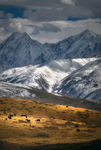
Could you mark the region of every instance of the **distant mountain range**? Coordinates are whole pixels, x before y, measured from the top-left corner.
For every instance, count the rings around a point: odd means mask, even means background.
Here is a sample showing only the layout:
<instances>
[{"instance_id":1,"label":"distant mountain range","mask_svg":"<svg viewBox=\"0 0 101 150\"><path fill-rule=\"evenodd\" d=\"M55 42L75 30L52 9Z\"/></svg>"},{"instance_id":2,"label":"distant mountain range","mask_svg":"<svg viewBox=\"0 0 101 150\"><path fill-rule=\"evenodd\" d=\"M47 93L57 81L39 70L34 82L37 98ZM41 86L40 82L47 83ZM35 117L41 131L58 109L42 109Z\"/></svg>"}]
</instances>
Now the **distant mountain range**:
<instances>
[{"instance_id":1,"label":"distant mountain range","mask_svg":"<svg viewBox=\"0 0 101 150\"><path fill-rule=\"evenodd\" d=\"M30 65L40 64L49 62L53 60L60 59L65 59L72 58L70 59L77 58L84 58L101 57L101 35L98 35L88 30L86 30L80 34L71 37L59 42L55 44L51 44L45 43L47 44L42 44L37 41L31 39L27 33L18 33L16 32L14 33L0 45L0 72L10 68L18 67Z\"/></svg>"},{"instance_id":2,"label":"distant mountain range","mask_svg":"<svg viewBox=\"0 0 101 150\"><path fill-rule=\"evenodd\" d=\"M0 82L10 83L23 85L29 87L33 87L39 89L45 90L52 93L65 94L75 97L79 97L89 99L94 99L101 102L101 94L100 96L101 90L101 35L96 34L89 30L85 30L85 31L77 35L68 38L64 40L54 44L50 44L48 43L42 44L37 41L31 39L27 33L22 33L14 32L10 37L0 44Z\"/></svg>"}]
</instances>

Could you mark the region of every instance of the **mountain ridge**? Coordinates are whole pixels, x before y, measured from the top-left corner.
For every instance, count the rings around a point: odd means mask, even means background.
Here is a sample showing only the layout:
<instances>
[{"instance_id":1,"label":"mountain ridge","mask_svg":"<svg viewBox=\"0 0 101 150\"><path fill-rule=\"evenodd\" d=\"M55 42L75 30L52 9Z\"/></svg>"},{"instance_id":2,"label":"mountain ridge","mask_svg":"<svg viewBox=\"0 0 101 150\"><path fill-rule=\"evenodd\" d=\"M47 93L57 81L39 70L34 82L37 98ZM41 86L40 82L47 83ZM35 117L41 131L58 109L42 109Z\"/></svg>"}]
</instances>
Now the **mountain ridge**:
<instances>
[{"instance_id":1,"label":"mountain ridge","mask_svg":"<svg viewBox=\"0 0 101 150\"><path fill-rule=\"evenodd\" d=\"M99 59L88 63L80 68L73 72L68 76L63 79L61 83L62 84L56 87L57 88L56 91L59 91L57 92L65 94L69 95L72 95L74 97L81 97L87 99L94 99L100 101L101 101L101 95L99 94L101 91L101 68L100 70L101 66L101 58L99 58Z\"/></svg>"},{"instance_id":2,"label":"mountain ridge","mask_svg":"<svg viewBox=\"0 0 101 150\"><path fill-rule=\"evenodd\" d=\"M48 43L42 44L37 41L31 39L29 35L26 33L22 33L16 32L14 33L8 38L3 42L0 45L0 72L2 72L10 68L19 67L29 65L33 65L47 63L53 60L59 59L85 58L97 57L101 57L101 53L100 49L101 45L101 35L94 34L94 33L88 30L86 30L80 34L78 34L74 36L72 36L66 39L54 44L50 44ZM88 34L89 41L82 37L85 37L85 35L87 36ZM97 36L92 36L95 35Z\"/></svg>"},{"instance_id":3,"label":"mountain ridge","mask_svg":"<svg viewBox=\"0 0 101 150\"><path fill-rule=\"evenodd\" d=\"M62 79L68 75L69 75L74 71L75 71L80 68L84 65L88 63L89 61L93 61L97 59L95 58L91 58L93 59L61 59L52 61L49 63L42 65L31 65L22 67L14 68L7 70L0 74L0 82L4 82L17 83L19 84L20 83L28 86L35 87L39 89L43 89L48 91L49 92L54 92L53 89L55 84L60 84Z\"/></svg>"},{"instance_id":4,"label":"mountain ridge","mask_svg":"<svg viewBox=\"0 0 101 150\"><path fill-rule=\"evenodd\" d=\"M74 83L72 78L71 77L75 75L77 71L77 79L81 78L80 82L78 82L77 87L84 81L86 83L91 78L95 83L96 81L96 77L95 79L96 73L96 68L94 66L101 58L101 35L99 35L91 31L87 30L84 31L74 36L72 36L63 40L53 44L49 44L49 43L42 44L37 41L31 39L29 35L27 33L23 33L15 32L1 44L0 45L0 82L6 82L20 84L48 91L49 92L57 92L70 95L88 99L93 99L97 98L95 99L99 101L101 100L100 94L99 96L101 86L99 85L99 89L96 85L95 88L91 86L89 81L90 90L83 85L85 84L81 84L86 88L82 88L77 91L76 91L77 95L67 91L63 92L64 87L66 83L66 77L73 85L70 87L69 84L70 90L76 90L76 81ZM89 70L88 69L90 67L89 63L92 63L93 72L90 74L88 73L85 78L83 75L84 72L89 72ZM97 74L98 80L97 82L101 83L101 79L99 77L101 71L99 66L99 71L97 70L99 72L98 76ZM82 67L84 71L81 75L79 72L79 69L82 73ZM83 92L80 95L79 91ZM63 82L65 84L62 86ZM89 91L91 92L87 92L87 90ZM85 95L84 97L84 93L86 93ZM88 64L88 68L86 66L87 66ZM93 86L93 82L92 83Z\"/></svg>"}]
</instances>

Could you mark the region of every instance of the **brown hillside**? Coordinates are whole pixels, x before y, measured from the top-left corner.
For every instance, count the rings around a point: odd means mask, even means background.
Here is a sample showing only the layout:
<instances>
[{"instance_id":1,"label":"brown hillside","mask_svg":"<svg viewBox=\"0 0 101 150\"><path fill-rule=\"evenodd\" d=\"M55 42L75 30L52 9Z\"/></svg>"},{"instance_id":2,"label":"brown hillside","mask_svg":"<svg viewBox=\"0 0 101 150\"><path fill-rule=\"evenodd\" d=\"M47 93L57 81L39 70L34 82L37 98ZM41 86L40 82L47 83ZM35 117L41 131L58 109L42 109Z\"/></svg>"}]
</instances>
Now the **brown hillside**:
<instances>
[{"instance_id":1,"label":"brown hillside","mask_svg":"<svg viewBox=\"0 0 101 150\"><path fill-rule=\"evenodd\" d=\"M45 145L50 145L48 148L54 144L56 148L59 144L72 144L74 146L69 150L74 150L73 147L76 149L75 144L78 145L76 144L83 145L79 143L86 143L91 141L101 139L101 112L88 109L71 107L72 106L56 105L46 103L42 103L34 101L29 100L25 100L10 98L0 98L0 145L2 149L0 149L1 150L23 150L32 150L34 146L35 147L41 149ZM94 143L92 141L92 146Z\"/></svg>"}]
</instances>

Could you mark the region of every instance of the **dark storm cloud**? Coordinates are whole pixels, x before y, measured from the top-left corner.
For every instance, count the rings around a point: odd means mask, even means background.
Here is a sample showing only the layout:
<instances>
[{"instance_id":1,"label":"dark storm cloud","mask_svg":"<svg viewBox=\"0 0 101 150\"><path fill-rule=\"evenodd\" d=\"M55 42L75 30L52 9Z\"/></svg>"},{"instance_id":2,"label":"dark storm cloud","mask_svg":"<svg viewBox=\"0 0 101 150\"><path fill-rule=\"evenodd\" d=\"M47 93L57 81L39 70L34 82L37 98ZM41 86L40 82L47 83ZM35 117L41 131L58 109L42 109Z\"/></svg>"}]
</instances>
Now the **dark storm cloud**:
<instances>
[{"instance_id":1,"label":"dark storm cloud","mask_svg":"<svg viewBox=\"0 0 101 150\"><path fill-rule=\"evenodd\" d=\"M71 35L82 31L85 29L89 29L93 30L98 33L100 33L101 27L101 7L100 9L101 4L101 0L0 0L0 41L2 41L3 40L13 32L17 31L22 32L27 32L33 38L42 42L56 42L65 38Z\"/></svg>"},{"instance_id":2,"label":"dark storm cloud","mask_svg":"<svg viewBox=\"0 0 101 150\"><path fill-rule=\"evenodd\" d=\"M51 32L56 33L61 31L62 30L58 27L52 24L47 23L43 23L41 26L37 26L33 25L35 26L29 25L29 26L33 28L34 28L34 30L32 34L34 35L37 34L41 34L39 33L43 31L46 32Z\"/></svg>"},{"instance_id":3,"label":"dark storm cloud","mask_svg":"<svg viewBox=\"0 0 101 150\"><path fill-rule=\"evenodd\" d=\"M42 28L40 29L42 30L48 32L46 31L51 32L60 32L61 31L60 28L59 28L54 25L48 23L44 23Z\"/></svg>"},{"instance_id":4,"label":"dark storm cloud","mask_svg":"<svg viewBox=\"0 0 101 150\"><path fill-rule=\"evenodd\" d=\"M91 8L96 8L97 9L101 7L101 0L84 0L86 1L82 0L76 0L75 3L76 5L80 5L84 7L87 7L93 9Z\"/></svg>"},{"instance_id":5,"label":"dark storm cloud","mask_svg":"<svg viewBox=\"0 0 101 150\"><path fill-rule=\"evenodd\" d=\"M101 17L101 0L76 0L76 5L81 7L86 8L90 10L92 11L90 12L92 12L94 17Z\"/></svg>"},{"instance_id":6,"label":"dark storm cloud","mask_svg":"<svg viewBox=\"0 0 101 150\"><path fill-rule=\"evenodd\" d=\"M24 12L24 16L30 18L32 20L37 21L41 22L39 21L48 21L63 20L68 20L66 19L70 17L73 18L86 18L93 17L93 15L91 11L87 9L78 7L76 5L75 7L73 6L65 5L67 6L59 7L52 7L48 8L50 7L45 7L37 8L37 11L36 12L32 12L32 10L30 9L26 9L25 14Z\"/></svg>"},{"instance_id":7,"label":"dark storm cloud","mask_svg":"<svg viewBox=\"0 0 101 150\"><path fill-rule=\"evenodd\" d=\"M31 6L29 7L37 6L41 6L39 7L44 6L53 6L58 4L59 2L60 4L60 0L0 0L1 5L2 4L11 5L15 5L28 7Z\"/></svg>"},{"instance_id":8,"label":"dark storm cloud","mask_svg":"<svg viewBox=\"0 0 101 150\"><path fill-rule=\"evenodd\" d=\"M25 17L27 17L36 21L44 21L61 20L65 20L70 17L73 18L82 18L101 17L101 10L100 8L101 4L101 0L0 0L0 4L3 5L9 5L18 6L24 8L26 8L24 13ZM36 10L36 12L34 11L32 10ZM21 17L20 15L19 17Z\"/></svg>"}]
</instances>

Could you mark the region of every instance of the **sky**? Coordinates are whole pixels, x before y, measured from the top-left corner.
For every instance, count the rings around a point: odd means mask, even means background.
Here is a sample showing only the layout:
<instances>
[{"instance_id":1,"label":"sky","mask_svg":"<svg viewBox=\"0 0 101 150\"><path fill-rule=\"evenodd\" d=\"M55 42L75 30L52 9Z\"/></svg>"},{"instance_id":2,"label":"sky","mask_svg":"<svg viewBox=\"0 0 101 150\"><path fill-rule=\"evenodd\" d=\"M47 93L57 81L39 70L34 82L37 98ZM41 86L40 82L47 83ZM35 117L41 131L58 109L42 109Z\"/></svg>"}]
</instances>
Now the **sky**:
<instances>
[{"instance_id":1,"label":"sky","mask_svg":"<svg viewBox=\"0 0 101 150\"><path fill-rule=\"evenodd\" d=\"M97 33L101 34L101 0L0 0L0 42L1 42L14 32L27 32L31 37L33 39L37 40L42 43L46 43L46 42L50 43L54 43L64 39L72 35L74 35L83 31L86 29L89 29L96 33Z\"/></svg>"}]
</instances>

